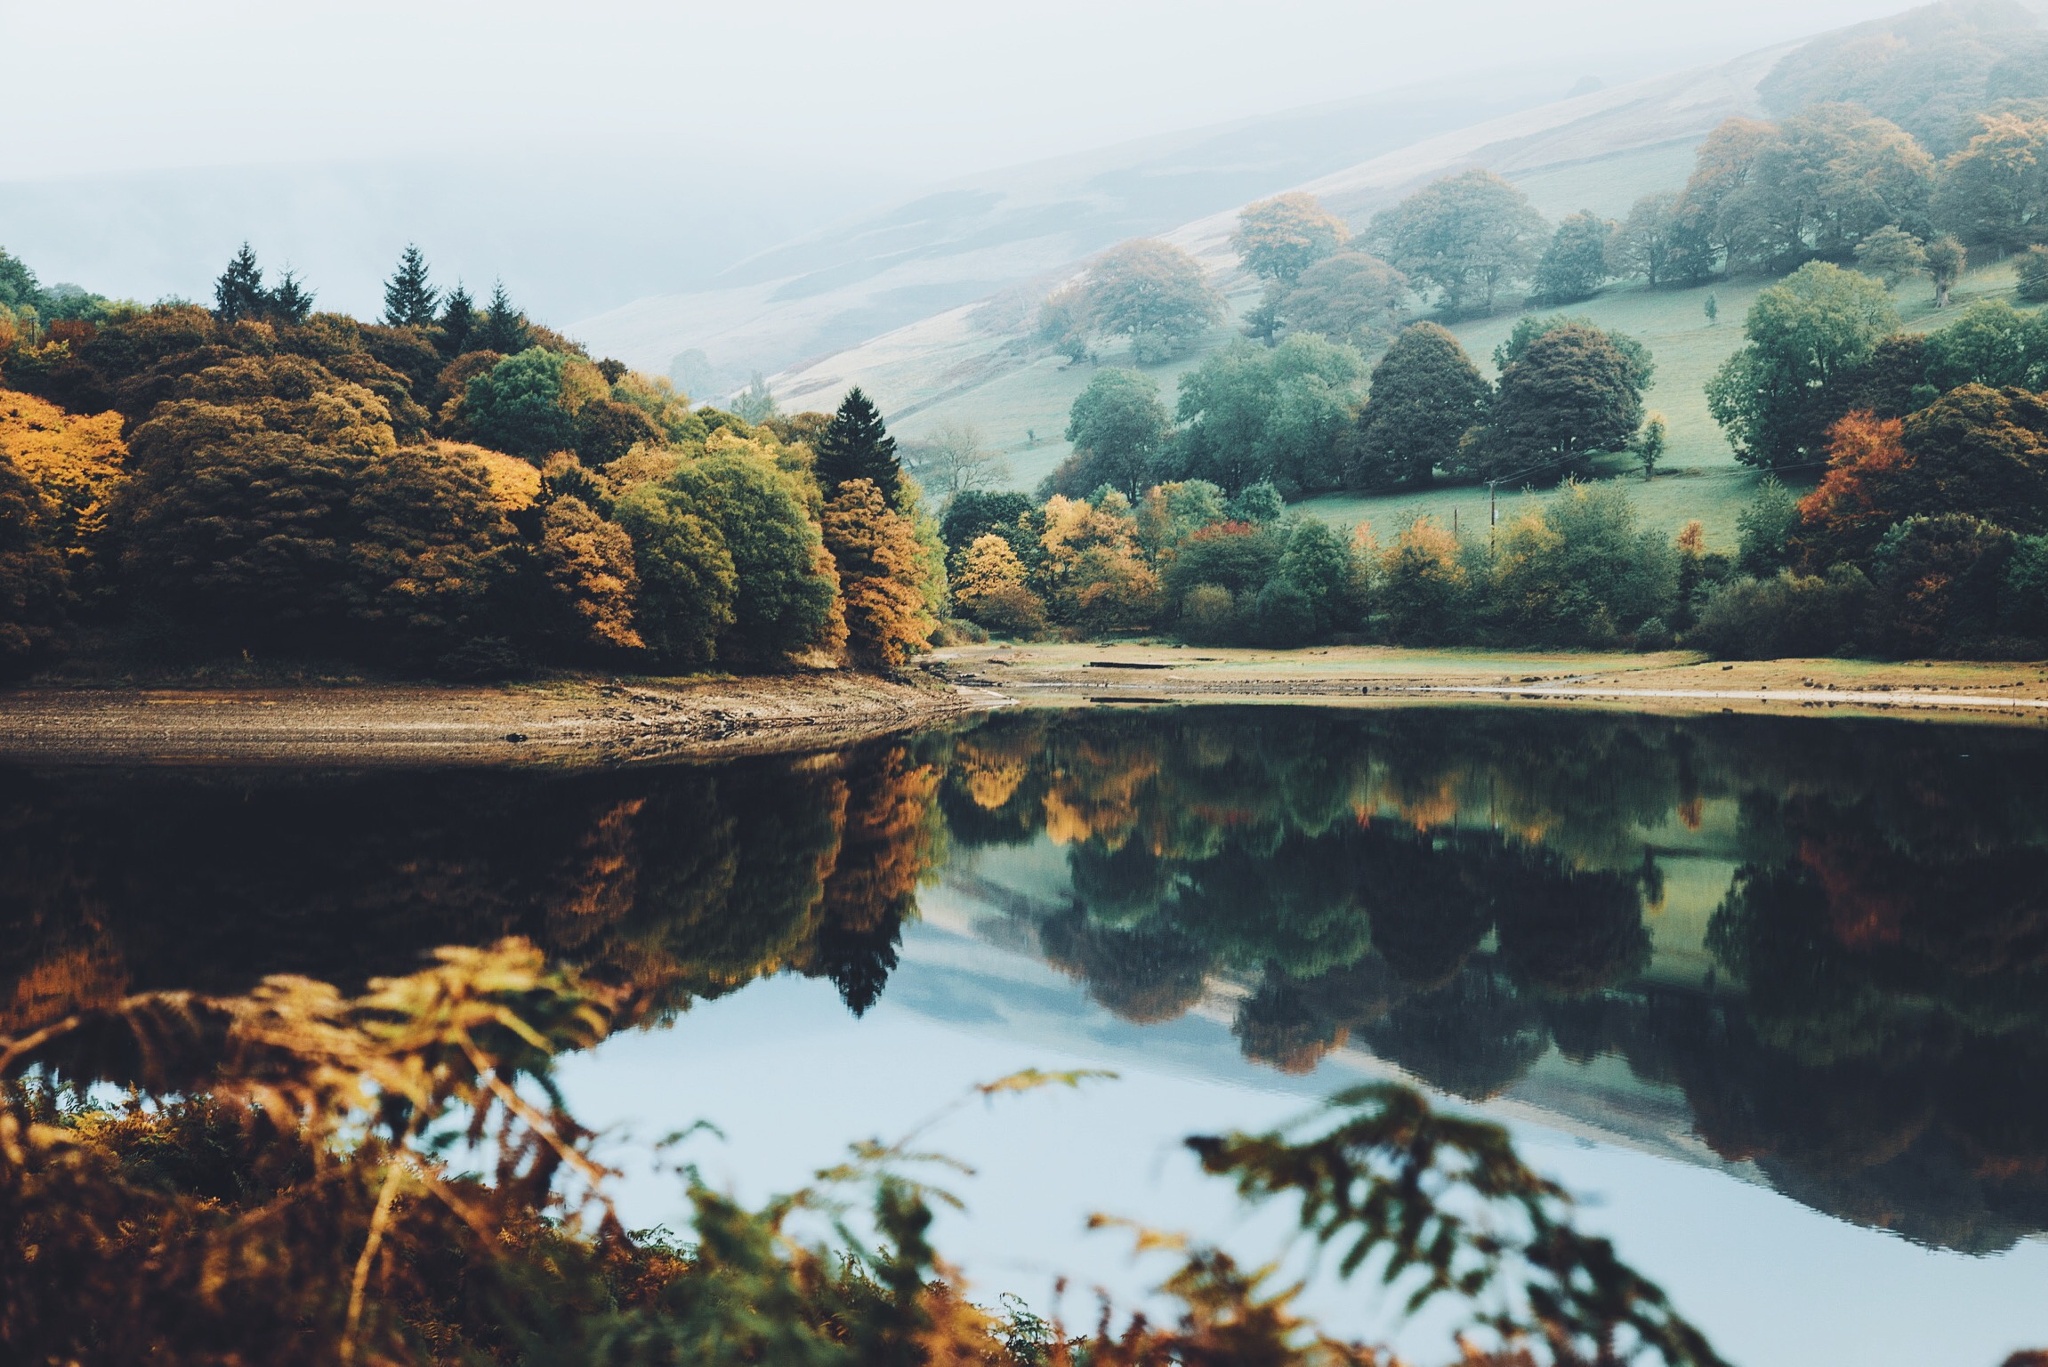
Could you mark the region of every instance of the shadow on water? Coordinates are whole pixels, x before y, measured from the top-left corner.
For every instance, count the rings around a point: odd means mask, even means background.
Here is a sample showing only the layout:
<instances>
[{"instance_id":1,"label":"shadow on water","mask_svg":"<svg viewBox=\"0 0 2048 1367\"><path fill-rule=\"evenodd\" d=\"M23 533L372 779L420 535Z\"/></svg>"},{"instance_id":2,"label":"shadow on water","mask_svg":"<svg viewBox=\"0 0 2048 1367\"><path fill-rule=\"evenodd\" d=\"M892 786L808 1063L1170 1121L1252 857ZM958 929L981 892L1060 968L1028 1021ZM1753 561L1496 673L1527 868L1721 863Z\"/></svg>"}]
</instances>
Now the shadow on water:
<instances>
[{"instance_id":1,"label":"shadow on water","mask_svg":"<svg viewBox=\"0 0 2048 1367\"><path fill-rule=\"evenodd\" d=\"M921 886L939 878L974 882L1022 940L1126 1021L1169 1022L1230 986L1237 1045L1254 1062L1303 1073L1339 1048L1362 1048L1465 1100L1497 1096L1541 1066L1622 1066L1637 1083L1681 1092L1700 1140L1811 1207L1936 1246L1991 1252L2048 1227L2048 739L2017 731L1749 718L1675 719L1472 711L1350 712L1205 708L1137 714L1022 712L820 758L599 776L8 773L0 776L0 1034L143 989L241 992L269 973L305 973L347 986L414 967L430 947L524 935L558 958L630 988L649 1024L771 973L829 978L855 1014L882 998ZM1000 884L1004 855L1051 850L1058 879Z\"/></svg>"}]
</instances>

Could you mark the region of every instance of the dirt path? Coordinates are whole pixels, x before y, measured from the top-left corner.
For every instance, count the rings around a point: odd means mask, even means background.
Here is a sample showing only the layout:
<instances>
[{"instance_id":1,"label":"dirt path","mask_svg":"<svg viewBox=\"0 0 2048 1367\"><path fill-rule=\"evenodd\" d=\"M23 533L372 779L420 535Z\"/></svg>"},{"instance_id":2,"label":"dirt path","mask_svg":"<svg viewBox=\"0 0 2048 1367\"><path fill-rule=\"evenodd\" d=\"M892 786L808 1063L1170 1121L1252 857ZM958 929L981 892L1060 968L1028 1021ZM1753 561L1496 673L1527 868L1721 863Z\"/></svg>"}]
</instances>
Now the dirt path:
<instances>
[{"instance_id":1,"label":"dirt path","mask_svg":"<svg viewBox=\"0 0 2048 1367\"><path fill-rule=\"evenodd\" d=\"M1237 700L1370 706L1424 702L1591 704L1661 712L1769 712L1822 710L1857 714L1912 712L2048 723L2048 664L2028 662L1881 662L1803 659L1722 664L1681 652L1645 655L1592 653L1515 654L1460 650L1422 651L1367 647L1337 647L1289 652L1119 644L956 648L938 652L928 668L945 682L988 689L1021 703L1124 703Z\"/></svg>"},{"instance_id":2,"label":"dirt path","mask_svg":"<svg viewBox=\"0 0 2048 1367\"><path fill-rule=\"evenodd\" d=\"M864 676L822 675L681 683L584 681L490 686L359 685L295 688L179 689L28 688L0 694L0 760L124 764L491 765L606 766L833 747L921 724L940 716L985 705L982 692L940 686L910 687Z\"/></svg>"}]
</instances>

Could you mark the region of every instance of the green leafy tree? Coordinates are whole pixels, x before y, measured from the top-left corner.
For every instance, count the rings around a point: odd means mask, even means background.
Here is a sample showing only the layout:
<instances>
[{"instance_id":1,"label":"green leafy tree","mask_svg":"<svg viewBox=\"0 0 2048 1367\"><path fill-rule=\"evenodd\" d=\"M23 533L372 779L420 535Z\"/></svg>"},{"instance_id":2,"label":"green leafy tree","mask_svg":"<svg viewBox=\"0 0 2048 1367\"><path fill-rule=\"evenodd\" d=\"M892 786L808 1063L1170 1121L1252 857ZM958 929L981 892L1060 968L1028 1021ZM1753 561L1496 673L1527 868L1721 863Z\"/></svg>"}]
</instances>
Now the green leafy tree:
<instances>
[{"instance_id":1,"label":"green leafy tree","mask_svg":"<svg viewBox=\"0 0 2048 1367\"><path fill-rule=\"evenodd\" d=\"M1618 233L1618 224L1585 210L1564 217L1535 268L1533 297L1549 302L1572 302L1593 296L1609 277L1610 245Z\"/></svg>"},{"instance_id":2,"label":"green leafy tree","mask_svg":"<svg viewBox=\"0 0 2048 1367\"><path fill-rule=\"evenodd\" d=\"M1065 436L1074 447L1075 477L1064 480L1054 491L1084 497L1105 483L1135 501L1151 479L1153 463L1172 430L1172 416L1161 399L1155 381L1129 369L1108 369L1098 372L1071 406Z\"/></svg>"},{"instance_id":3,"label":"green leafy tree","mask_svg":"<svg viewBox=\"0 0 2048 1367\"><path fill-rule=\"evenodd\" d=\"M223 323L262 316L268 309L269 296L263 285L263 274L250 244L245 241L215 283L215 314Z\"/></svg>"},{"instance_id":4,"label":"green leafy tree","mask_svg":"<svg viewBox=\"0 0 2048 1367\"><path fill-rule=\"evenodd\" d=\"M1744 463L1766 468L1799 465L1821 459L1828 425L1838 416L1830 389L1871 357L1880 341L1898 329L1898 318L1887 291L1879 280L1823 262L1810 262L1781 283L1760 292L1744 323L1746 345L1727 360L1707 386L1709 409Z\"/></svg>"},{"instance_id":5,"label":"green leafy tree","mask_svg":"<svg viewBox=\"0 0 2048 1367\"><path fill-rule=\"evenodd\" d=\"M2026 303L2039 303L2048 301L2048 247L2037 244L2029 247L2020 257L2016 269L2016 297Z\"/></svg>"},{"instance_id":6,"label":"green leafy tree","mask_svg":"<svg viewBox=\"0 0 2048 1367\"><path fill-rule=\"evenodd\" d=\"M1766 578L1786 567L1790 558L1790 541L1800 519L1798 498L1774 476L1766 475L1759 483L1755 493L1737 516L1738 542L1737 569L1753 577Z\"/></svg>"},{"instance_id":7,"label":"green leafy tree","mask_svg":"<svg viewBox=\"0 0 2048 1367\"><path fill-rule=\"evenodd\" d=\"M902 475L896 444L873 401L857 386L848 392L828 425L819 436L816 453L816 477L826 499L832 499L843 485L856 479L869 481L893 511L902 507Z\"/></svg>"},{"instance_id":8,"label":"green leafy tree","mask_svg":"<svg viewBox=\"0 0 2048 1367\"><path fill-rule=\"evenodd\" d=\"M1100 256L1090 267L1086 285L1091 321L1100 331L1131 338L1133 358L1141 364L1162 361L1186 352L1222 314L1221 303L1198 262L1181 249L1159 240L1143 239L1125 243Z\"/></svg>"},{"instance_id":9,"label":"green leafy tree","mask_svg":"<svg viewBox=\"0 0 2048 1367\"><path fill-rule=\"evenodd\" d=\"M1464 435L1484 422L1493 390L1453 335L1435 323L1416 323L1403 330L1372 371L1367 402L1359 414L1347 451L1346 484L1364 487L1383 487L1395 484L1427 485L1436 469L1453 467Z\"/></svg>"},{"instance_id":10,"label":"green leafy tree","mask_svg":"<svg viewBox=\"0 0 2048 1367\"><path fill-rule=\"evenodd\" d=\"M714 660L718 638L733 626L738 581L733 559L716 527L699 514L688 494L655 481L633 486L616 504L614 517L633 539L633 556L640 583L637 617L638 634L658 660L671 666L702 667Z\"/></svg>"},{"instance_id":11,"label":"green leafy tree","mask_svg":"<svg viewBox=\"0 0 2048 1367\"><path fill-rule=\"evenodd\" d=\"M1491 571L1492 611L1501 630L1521 639L1610 646L1653 620L1668 618L1673 609L1678 575L1677 552L1663 535L1640 527L1629 498L1620 485L1575 486L1501 532Z\"/></svg>"},{"instance_id":12,"label":"green leafy tree","mask_svg":"<svg viewBox=\"0 0 2048 1367\"><path fill-rule=\"evenodd\" d=\"M384 287L384 321L388 326L425 328L435 323L440 293L430 285L428 263L416 245L408 243L393 274Z\"/></svg>"},{"instance_id":13,"label":"green leafy tree","mask_svg":"<svg viewBox=\"0 0 2048 1367\"><path fill-rule=\"evenodd\" d=\"M1661 413L1649 413L1630 447L1642 465L1646 482L1654 478L1655 469L1665 453L1668 443L1668 423Z\"/></svg>"},{"instance_id":14,"label":"green leafy tree","mask_svg":"<svg viewBox=\"0 0 2048 1367\"><path fill-rule=\"evenodd\" d=\"M1859 270L1882 280L1888 288L1895 289L1906 280L1918 277L1927 267L1927 251L1921 240L1895 225L1888 225L1871 234L1855 246L1854 255Z\"/></svg>"},{"instance_id":15,"label":"green leafy tree","mask_svg":"<svg viewBox=\"0 0 2048 1367\"><path fill-rule=\"evenodd\" d=\"M1320 639L1335 631L1355 630L1365 608L1364 575L1344 534L1315 518L1301 518L1292 528L1278 563L1278 575L1300 598L1306 611L1306 638Z\"/></svg>"},{"instance_id":16,"label":"green leafy tree","mask_svg":"<svg viewBox=\"0 0 2048 1367\"><path fill-rule=\"evenodd\" d=\"M1933 160L1904 130L1851 104L1816 104L1784 120L1760 139L1741 184L1721 203L1721 227L1731 267L1781 272L1810 259L1846 259L1858 243L1889 224L1924 233L1936 177Z\"/></svg>"},{"instance_id":17,"label":"green leafy tree","mask_svg":"<svg viewBox=\"0 0 2048 1367\"><path fill-rule=\"evenodd\" d=\"M947 505L941 524L941 537L950 554L958 555L984 534L994 533L1011 542L1014 551L1021 535L1019 522L1033 507L1032 500L1024 493L1011 491L966 490L956 495Z\"/></svg>"},{"instance_id":18,"label":"green leafy tree","mask_svg":"<svg viewBox=\"0 0 2048 1367\"><path fill-rule=\"evenodd\" d=\"M719 453L686 463L664 483L684 497L688 508L716 531L734 569L731 620L719 634L716 653L719 660L752 665L779 664L835 643L837 579L819 533L792 478L755 454Z\"/></svg>"},{"instance_id":19,"label":"green leafy tree","mask_svg":"<svg viewBox=\"0 0 2048 1367\"><path fill-rule=\"evenodd\" d=\"M1576 323L1540 333L1502 372L1483 439L1469 453L1478 457L1473 473L1489 479L1518 478L1525 474L1556 478L1588 471L1593 452L1624 450L1641 424L1643 412L1637 370L1603 331Z\"/></svg>"},{"instance_id":20,"label":"green leafy tree","mask_svg":"<svg viewBox=\"0 0 2048 1367\"><path fill-rule=\"evenodd\" d=\"M1546 316L1526 315L1518 319L1508 335L1494 350L1492 358L1496 371L1502 372L1522 358L1532 343L1542 336L1565 327L1575 326L1600 332L1628 363L1631 381L1639 391L1647 391L1655 375L1655 361L1649 349L1638 339L1626 333L1603 329L1589 317L1559 313Z\"/></svg>"},{"instance_id":21,"label":"green leafy tree","mask_svg":"<svg viewBox=\"0 0 2048 1367\"><path fill-rule=\"evenodd\" d=\"M21 259L0 248L0 306L11 310L37 307L43 298L43 292L36 275Z\"/></svg>"},{"instance_id":22,"label":"green leafy tree","mask_svg":"<svg viewBox=\"0 0 2048 1367\"><path fill-rule=\"evenodd\" d=\"M1440 306L1448 317L1492 310L1499 292L1527 278L1541 251L1546 224L1521 191L1488 171L1475 169L1437 181L1375 217L1365 237L1377 254L1410 279L1438 292Z\"/></svg>"},{"instance_id":23,"label":"green leafy tree","mask_svg":"<svg viewBox=\"0 0 2048 1367\"><path fill-rule=\"evenodd\" d=\"M1640 197L1608 241L1606 271L1611 277L1642 278L1652 289L1667 283L1672 278L1679 225L1678 195L1669 191Z\"/></svg>"},{"instance_id":24,"label":"green leafy tree","mask_svg":"<svg viewBox=\"0 0 2048 1367\"><path fill-rule=\"evenodd\" d=\"M2024 250L2048 231L2048 118L2030 117L2014 112L1981 115L1977 135L1945 162L1934 206L1934 218L1941 228L1966 243L2006 251Z\"/></svg>"},{"instance_id":25,"label":"green leafy tree","mask_svg":"<svg viewBox=\"0 0 2048 1367\"><path fill-rule=\"evenodd\" d=\"M1273 332L1316 334L1366 350L1384 342L1397 323L1410 290L1406 278L1378 258L1362 252L1340 251L1307 267L1293 285L1273 301Z\"/></svg>"},{"instance_id":26,"label":"green leafy tree","mask_svg":"<svg viewBox=\"0 0 2048 1367\"><path fill-rule=\"evenodd\" d=\"M1230 241L1245 268L1256 277L1288 286L1296 282L1308 268L1342 250L1350 235L1343 221L1327 211L1311 194L1290 193L1249 205L1240 215Z\"/></svg>"},{"instance_id":27,"label":"green leafy tree","mask_svg":"<svg viewBox=\"0 0 2048 1367\"><path fill-rule=\"evenodd\" d=\"M1240 341L1181 376L1177 414L1184 428L1175 450L1176 477L1208 479L1227 490L1239 490L1256 481L1270 481L1291 495L1341 484L1341 447L1366 367L1356 350L1311 334L1298 334L1271 349Z\"/></svg>"},{"instance_id":28,"label":"green leafy tree","mask_svg":"<svg viewBox=\"0 0 2048 1367\"><path fill-rule=\"evenodd\" d=\"M1976 300L1962 310L1951 323L1927 335L1922 348L1924 378L1935 390L1948 391L1969 384L1999 387L2032 388L2031 379L2048 371L2048 329L2039 315L2023 314L2002 300Z\"/></svg>"},{"instance_id":29,"label":"green leafy tree","mask_svg":"<svg viewBox=\"0 0 2048 1367\"><path fill-rule=\"evenodd\" d=\"M470 434L482 444L533 460L555 451L573 449L577 438L575 415L568 408L564 394L568 359L557 353L536 347L507 356L485 373L469 380L464 393L463 421Z\"/></svg>"}]
</instances>

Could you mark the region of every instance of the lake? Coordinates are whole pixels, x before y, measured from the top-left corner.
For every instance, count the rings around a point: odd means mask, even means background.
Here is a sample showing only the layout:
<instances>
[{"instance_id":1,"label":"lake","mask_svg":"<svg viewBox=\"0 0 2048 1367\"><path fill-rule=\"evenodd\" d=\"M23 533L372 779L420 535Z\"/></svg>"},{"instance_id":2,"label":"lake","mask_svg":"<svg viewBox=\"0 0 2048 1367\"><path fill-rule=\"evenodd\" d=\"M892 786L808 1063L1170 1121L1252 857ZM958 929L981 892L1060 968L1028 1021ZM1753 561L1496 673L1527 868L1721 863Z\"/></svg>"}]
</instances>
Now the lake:
<instances>
[{"instance_id":1,"label":"lake","mask_svg":"<svg viewBox=\"0 0 2048 1367\"><path fill-rule=\"evenodd\" d=\"M562 1069L578 1114L608 1127L627 1213L646 1226L678 1217L675 1180L648 1159L655 1138L709 1119L678 1153L751 1199L800 1184L857 1138L898 1136L983 1082L1024 1067L1110 1070L1116 1079L957 1108L927 1142L973 1165L938 1236L987 1298L1011 1291L1042 1308L1065 1272L1069 1316L1092 1322L1091 1286L1138 1300L1160 1269L1130 1263L1127 1239L1081 1230L1092 1210L1197 1233L1253 1257L1281 1248L1285 1212L1245 1212L1179 1145L1185 1134L1274 1125L1363 1080L1398 1079L1507 1126L1533 1164L1582 1196L1584 1214L1741 1364L1990 1364L2048 1334L2048 732L1951 724L1747 717L1657 718L1571 711L1101 708L1007 712L831 755L607 774L17 770L0 773L0 1034L135 990L237 992L274 973L304 973L349 987L415 966L432 946L517 936L633 992L637 1024ZM1344 1329L1413 1338L1370 1293L1321 1274L1310 1303Z\"/></svg>"}]
</instances>

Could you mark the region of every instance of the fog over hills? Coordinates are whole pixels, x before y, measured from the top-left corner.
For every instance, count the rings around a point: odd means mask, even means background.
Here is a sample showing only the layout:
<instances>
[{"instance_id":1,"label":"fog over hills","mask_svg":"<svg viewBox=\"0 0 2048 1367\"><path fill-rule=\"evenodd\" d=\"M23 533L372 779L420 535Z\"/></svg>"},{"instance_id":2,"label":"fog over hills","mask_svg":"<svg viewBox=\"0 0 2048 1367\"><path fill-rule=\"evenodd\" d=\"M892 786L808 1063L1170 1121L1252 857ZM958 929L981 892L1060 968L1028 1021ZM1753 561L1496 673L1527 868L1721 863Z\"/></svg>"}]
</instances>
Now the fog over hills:
<instances>
[{"instance_id":1,"label":"fog over hills","mask_svg":"<svg viewBox=\"0 0 2048 1367\"><path fill-rule=\"evenodd\" d=\"M757 254L721 272L709 288L658 294L575 322L572 330L595 349L646 369L667 370L678 355L697 350L708 357L677 376L696 392L743 383L751 370L774 371L845 348L918 319L994 295L1131 237L1154 234L1487 117L1543 103L1571 82L1570 75L1548 71L1521 74L1480 85L1461 83L1279 113L962 178L878 213L858 216Z\"/></svg>"}]
</instances>

